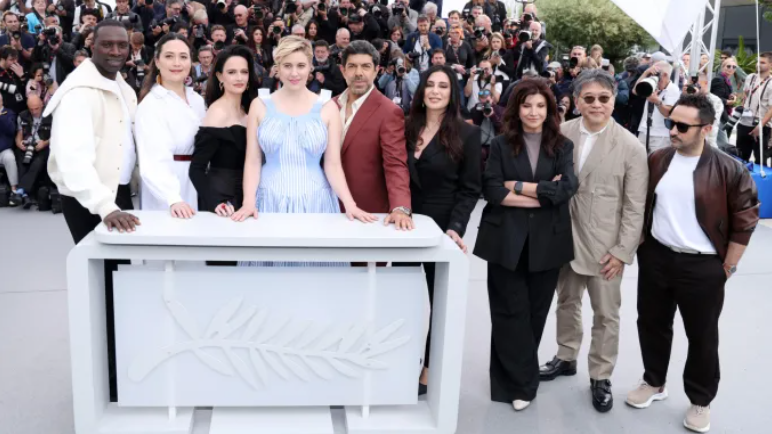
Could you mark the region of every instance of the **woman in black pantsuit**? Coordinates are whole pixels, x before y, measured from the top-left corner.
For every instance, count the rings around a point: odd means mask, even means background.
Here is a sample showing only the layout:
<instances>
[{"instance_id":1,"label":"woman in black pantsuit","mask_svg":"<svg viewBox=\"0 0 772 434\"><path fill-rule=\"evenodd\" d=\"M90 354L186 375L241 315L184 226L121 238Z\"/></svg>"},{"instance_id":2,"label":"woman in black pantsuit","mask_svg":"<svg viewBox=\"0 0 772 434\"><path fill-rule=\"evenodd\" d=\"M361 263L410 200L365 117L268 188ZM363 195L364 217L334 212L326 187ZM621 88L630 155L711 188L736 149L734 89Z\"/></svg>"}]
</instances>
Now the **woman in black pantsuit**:
<instances>
[{"instance_id":1,"label":"woman in black pantsuit","mask_svg":"<svg viewBox=\"0 0 772 434\"><path fill-rule=\"evenodd\" d=\"M493 140L484 175L484 194L488 203L484 209L474 254L488 262L488 289L492 323L490 375L492 401L511 403L517 411L525 409L536 396L539 383L538 349L549 309L554 295L560 267L574 259L573 244L568 202L578 188L573 163L573 143L560 134L556 102L548 87L539 81L523 81L515 88L504 117L504 134Z\"/></svg>"},{"instance_id":2,"label":"woman in black pantsuit","mask_svg":"<svg viewBox=\"0 0 772 434\"><path fill-rule=\"evenodd\" d=\"M464 122L460 115L460 88L455 74L448 66L433 66L424 74L415 94L405 129L411 188L411 200L413 212L431 217L444 232L466 253L466 247L462 240L471 214L481 194L481 137L479 128ZM428 376L431 330L425 348L424 367L419 383L419 394L425 394ZM433 298L435 263L423 263L431 302Z\"/></svg>"},{"instance_id":3,"label":"woman in black pantsuit","mask_svg":"<svg viewBox=\"0 0 772 434\"><path fill-rule=\"evenodd\" d=\"M222 216L228 216L241 206L243 198L242 182L244 162L246 153L246 120L249 106L257 94L257 77L255 73L253 56L250 50L244 46L236 45L227 48L218 54L212 74L207 83L206 100L208 111L195 138L195 146L189 172L190 179L198 193L200 210L214 212Z\"/></svg>"}]
</instances>

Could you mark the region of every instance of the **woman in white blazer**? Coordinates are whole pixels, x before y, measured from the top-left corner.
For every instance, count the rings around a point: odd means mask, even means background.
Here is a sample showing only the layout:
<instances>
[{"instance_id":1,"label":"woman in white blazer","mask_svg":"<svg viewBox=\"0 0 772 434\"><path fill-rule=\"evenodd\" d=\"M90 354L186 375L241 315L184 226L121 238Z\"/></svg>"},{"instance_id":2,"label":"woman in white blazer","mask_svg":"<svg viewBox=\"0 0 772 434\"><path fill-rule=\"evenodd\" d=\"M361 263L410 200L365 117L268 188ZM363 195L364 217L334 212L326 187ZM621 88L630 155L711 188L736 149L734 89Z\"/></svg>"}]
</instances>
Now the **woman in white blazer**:
<instances>
[{"instance_id":1,"label":"woman in white blazer","mask_svg":"<svg viewBox=\"0 0 772 434\"><path fill-rule=\"evenodd\" d=\"M158 41L154 58L140 92L140 103L136 112L135 133L141 180L140 202L142 210L169 210L174 218L190 218L197 209L197 192L189 178L189 169L194 147L194 139L206 111L203 98L184 84L191 70L191 54L190 45L184 37L175 33L169 33Z\"/></svg>"}]
</instances>

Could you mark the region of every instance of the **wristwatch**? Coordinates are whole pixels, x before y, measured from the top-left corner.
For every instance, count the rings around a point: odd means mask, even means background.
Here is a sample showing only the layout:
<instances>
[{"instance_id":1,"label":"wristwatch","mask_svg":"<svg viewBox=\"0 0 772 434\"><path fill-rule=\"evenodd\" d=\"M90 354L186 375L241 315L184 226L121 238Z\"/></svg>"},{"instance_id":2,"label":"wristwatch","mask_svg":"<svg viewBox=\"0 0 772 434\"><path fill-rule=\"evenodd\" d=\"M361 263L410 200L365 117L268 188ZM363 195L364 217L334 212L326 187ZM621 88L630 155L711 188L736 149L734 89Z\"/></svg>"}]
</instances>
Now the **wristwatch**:
<instances>
[{"instance_id":1,"label":"wristwatch","mask_svg":"<svg viewBox=\"0 0 772 434\"><path fill-rule=\"evenodd\" d=\"M729 275L729 277L736 273L737 269L736 265L734 265L724 264L724 269Z\"/></svg>"},{"instance_id":2,"label":"wristwatch","mask_svg":"<svg viewBox=\"0 0 772 434\"><path fill-rule=\"evenodd\" d=\"M402 206L400 206L393 209L392 212L399 211L405 214L409 217L412 217L412 212L409 208Z\"/></svg>"},{"instance_id":3,"label":"wristwatch","mask_svg":"<svg viewBox=\"0 0 772 434\"><path fill-rule=\"evenodd\" d=\"M514 193L517 195L522 195L523 187L523 182L521 181L517 181L515 184L514 189Z\"/></svg>"}]
</instances>

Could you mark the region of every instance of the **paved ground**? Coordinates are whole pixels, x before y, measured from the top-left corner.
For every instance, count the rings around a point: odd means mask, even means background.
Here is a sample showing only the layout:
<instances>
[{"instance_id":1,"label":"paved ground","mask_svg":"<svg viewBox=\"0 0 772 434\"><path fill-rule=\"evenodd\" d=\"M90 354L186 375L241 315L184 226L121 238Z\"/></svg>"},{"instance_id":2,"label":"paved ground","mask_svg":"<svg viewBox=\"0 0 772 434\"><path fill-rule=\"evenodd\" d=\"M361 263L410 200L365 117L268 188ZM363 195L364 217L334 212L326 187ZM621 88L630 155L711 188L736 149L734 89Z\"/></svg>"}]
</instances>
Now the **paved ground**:
<instances>
[{"instance_id":1,"label":"paved ground","mask_svg":"<svg viewBox=\"0 0 772 434\"><path fill-rule=\"evenodd\" d=\"M65 277L65 257L72 244L62 216L17 209L0 209L0 434L73 434L71 407ZM534 433L538 434L601 433L618 434L629 433L652 434L685 432L681 425L683 414L688 404L680 378L687 347L680 320L676 320L676 333L669 386L671 398L646 410L634 410L621 404L626 392L638 382L642 367L635 325L636 266L627 270L624 280L620 355L613 381L617 407L608 414L598 415L590 405L585 343L578 375L544 384L530 409L516 414L510 406L489 402L488 361L490 325L488 311L484 262L472 257L463 382L458 434ZM762 227L757 231L736 276L730 280L721 325L722 381L718 397L713 406L713 433L772 433L772 414L766 407L772 382L768 373L772 350L772 329L764 319L772 310L772 265L769 258L772 251L772 229ZM544 362L556 352L554 315L550 316L540 353ZM480 209L479 206L470 225L467 242L474 242ZM206 413L200 415L198 433L206 432ZM592 319L587 302L584 314L586 326Z\"/></svg>"}]
</instances>

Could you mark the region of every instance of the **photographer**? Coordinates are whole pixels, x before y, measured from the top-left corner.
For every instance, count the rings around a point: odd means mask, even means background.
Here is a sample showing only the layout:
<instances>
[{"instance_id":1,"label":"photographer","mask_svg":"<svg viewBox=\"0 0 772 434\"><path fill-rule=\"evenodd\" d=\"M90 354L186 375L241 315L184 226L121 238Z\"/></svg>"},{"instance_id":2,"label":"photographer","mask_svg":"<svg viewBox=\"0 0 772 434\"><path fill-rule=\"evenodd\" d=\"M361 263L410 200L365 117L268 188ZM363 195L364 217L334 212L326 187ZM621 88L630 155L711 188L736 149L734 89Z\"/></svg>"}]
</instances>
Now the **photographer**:
<instances>
[{"instance_id":1,"label":"photographer","mask_svg":"<svg viewBox=\"0 0 772 434\"><path fill-rule=\"evenodd\" d=\"M470 77L463 92L468 99L467 104L467 109L471 112L479 102L479 95L482 90L489 90L491 95L491 100L493 104L498 104L499 99L502 91L502 84L496 80L490 61L484 59L479 62L479 67L472 68Z\"/></svg>"},{"instance_id":2,"label":"photographer","mask_svg":"<svg viewBox=\"0 0 772 434\"><path fill-rule=\"evenodd\" d=\"M653 93L647 97L647 101L644 107L643 115L638 128L638 136L641 143L647 146L647 152L651 153L658 149L671 147L670 130L665 125L665 118L669 117L672 107L678 100L681 93L677 86L669 80L673 67L666 61L659 61L643 73L633 88L633 94L638 95L639 84L645 80L649 83L655 84Z\"/></svg>"},{"instance_id":3,"label":"photographer","mask_svg":"<svg viewBox=\"0 0 772 434\"><path fill-rule=\"evenodd\" d=\"M242 5L237 5L234 9L234 24L227 27L226 26L228 38L231 44L237 44L246 45L248 41L249 27L249 20L248 22L249 14L248 9Z\"/></svg>"},{"instance_id":4,"label":"photographer","mask_svg":"<svg viewBox=\"0 0 772 434\"><path fill-rule=\"evenodd\" d=\"M409 34L416 31L418 18L419 16L418 12L409 8L407 0L396 0L392 5L392 10L391 17L387 20L388 29L391 30L395 27L400 27L405 35Z\"/></svg>"},{"instance_id":5,"label":"photographer","mask_svg":"<svg viewBox=\"0 0 772 434\"><path fill-rule=\"evenodd\" d=\"M728 140L726 132L720 125L726 122L727 116L721 116L724 105L723 101L717 96L709 92L707 88L707 76L705 72L688 78L682 87L682 96L693 95L701 95L707 97L713 106L716 114L714 120L712 129L706 138L706 140L711 146L716 147L728 145Z\"/></svg>"},{"instance_id":6,"label":"photographer","mask_svg":"<svg viewBox=\"0 0 772 434\"><path fill-rule=\"evenodd\" d=\"M381 36L380 27L372 14L368 14L365 10L361 9L348 18L348 28L351 32L350 41L360 40L371 41Z\"/></svg>"},{"instance_id":7,"label":"photographer","mask_svg":"<svg viewBox=\"0 0 772 434\"><path fill-rule=\"evenodd\" d=\"M107 16L107 18L119 21L125 24L129 24L131 28L134 32L144 32L144 28L139 15L130 10L129 0L116 0L115 3L116 4L115 9L112 13Z\"/></svg>"},{"instance_id":8,"label":"photographer","mask_svg":"<svg viewBox=\"0 0 772 434\"><path fill-rule=\"evenodd\" d=\"M161 19L154 19L145 33L145 45L147 46L154 52L156 42L162 38L165 35L171 32L173 27L178 23L183 22L181 14L184 8L182 0L166 0L165 16Z\"/></svg>"},{"instance_id":9,"label":"photographer","mask_svg":"<svg viewBox=\"0 0 772 434\"><path fill-rule=\"evenodd\" d=\"M47 73L59 86L66 79L70 72L74 71L74 56L76 49L74 45L62 40L62 31L60 27L56 26L52 26L47 28L39 35L37 47L33 50L32 62L41 62L48 65Z\"/></svg>"},{"instance_id":10,"label":"photographer","mask_svg":"<svg viewBox=\"0 0 772 434\"><path fill-rule=\"evenodd\" d=\"M550 43L545 40L541 39L541 24L535 21L529 25L529 31L521 31L518 35L518 39L521 43L521 56L517 68L517 79L521 78L524 70L532 70L539 74L546 71L547 63L547 57L552 46Z\"/></svg>"},{"instance_id":11,"label":"photographer","mask_svg":"<svg viewBox=\"0 0 772 434\"><path fill-rule=\"evenodd\" d=\"M21 30L19 18L14 14L6 11L3 15L3 22L5 26L5 30L0 37L0 46L4 46L8 45L17 50L24 61L28 61L31 57L35 45L35 38L27 32Z\"/></svg>"},{"instance_id":12,"label":"photographer","mask_svg":"<svg viewBox=\"0 0 772 434\"><path fill-rule=\"evenodd\" d=\"M49 141L51 132L52 116L43 117L43 102L39 97L32 95L27 102L28 110L21 112L18 117L16 141L16 158L19 170L19 187L17 191L22 198L23 207L27 210L32 203L31 197L35 197L38 188L48 183L46 169L49 153Z\"/></svg>"},{"instance_id":13,"label":"photographer","mask_svg":"<svg viewBox=\"0 0 772 434\"><path fill-rule=\"evenodd\" d=\"M3 106L3 93L0 92L0 163L5 167L5 171L11 188L11 193L8 204L13 207L18 205L23 201L17 193L17 189L19 180L18 175L18 167L15 155L15 145L16 127L16 114Z\"/></svg>"},{"instance_id":14,"label":"photographer","mask_svg":"<svg viewBox=\"0 0 772 434\"><path fill-rule=\"evenodd\" d=\"M470 45L462 39L463 35L463 29L457 25L451 27L449 34L449 40L445 51L446 61L458 74L459 81L464 84L468 76L467 72L475 66L475 56L474 51Z\"/></svg>"},{"instance_id":15,"label":"photographer","mask_svg":"<svg viewBox=\"0 0 772 434\"><path fill-rule=\"evenodd\" d=\"M0 93L2 93L4 101L4 105L15 113L19 113L26 109L24 90L24 70L18 62L18 52L14 49L8 46L0 47Z\"/></svg>"},{"instance_id":16,"label":"photographer","mask_svg":"<svg viewBox=\"0 0 772 434\"><path fill-rule=\"evenodd\" d=\"M448 38L447 25L445 21L441 19L436 19L431 26L430 31L440 37L443 47L447 46ZM429 23L432 23L431 18Z\"/></svg>"},{"instance_id":17,"label":"photographer","mask_svg":"<svg viewBox=\"0 0 772 434\"><path fill-rule=\"evenodd\" d=\"M328 43L322 39L313 44L314 49L313 68L312 74L314 78L309 85L309 89L317 93L322 89L330 90L333 97L339 95L346 89L347 85L337 62L330 55L330 48Z\"/></svg>"},{"instance_id":18,"label":"photographer","mask_svg":"<svg viewBox=\"0 0 772 434\"><path fill-rule=\"evenodd\" d=\"M82 4L75 9L73 22L74 24L72 28L73 32L77 32L82 23L81 18L84 15L88 12L92 13L97 18L97 22L100 22L111 13L111 8L105 4L97 0L85 0Z\"/></svg>"},{"instance_id":19,"label":"photographer","mask_svg":"<svg viewBox=\"0 0 772 434\"><path fill-rule=\"evenodd\" d=\"M772 132L772 83L772 52L768 51L760 54L758 60L759 73L754 73L748 76L743 90L745 97L742 115L737 126L737 146L740 152L740 156L745 160L749 160L752 152L756 163L760 165L763 159L766 165L767 157L771 151L772 142L769 137ZM762 134L766 145L763 156L759 155L759 141Z\"/></svg>"},{"instance_id":20,"label":"photographer","mask_svg":"<svg viewBox=\"0 0 772 434\"><path fill-rule=\"evenodd\" d=\"M491 141L501 133L503 115L505 108L494 103L492 97L490 90L484 89L479 92L477 96L478 103L468 112L474 125L480 127L481 133L482 155L482 163L484 167L489 151Z\"/></svg>"},{"instance_id":21,"label":"photographer","mask_svg":"<svg viewBox=\"0 0 772 434\"><path fill-rule=\"evenodd\" d=\"M501 32L504 23L507 19L507 15L506 6L503 2L494 0L474 0L469 2L464 6L463 10L471 10L475 7L480 7L484 15L488 16L491 22L491 28L487 30L490 32Z\"/></svg>"},{"instance_id":22,"label":"photographer","mask_svg":"<svg viewBox=\"0 0 772 434\"><path fill-rule=\"evenodd\" d=\"M417 89L420 80L420 76L417 70L411 67L410 62L405 56L399 56L391 59L385 72L379 80L378 84L383 90L385 96L393 101L395 105L401 108L406 116L409 112L413 96Z\"/></svg>"},{"instance_id":23,"label":"photographer","mask_svg":"<svg viewBox=\"0 0 772 434\"><path fill-rule=\"evenodd\" d=\"M330 8L327 0L321 0L316 6L315 20L318 24L318 38L325 40L330 44L334 44L336 33L339 27L338 22L338 14L336 8Z\"/></svg>"},{"instance_id":24,"label":"photographer","mask_svg":"<svg viewBox=\"0 0 772 434\"><path fill-rule=\"evenodd\" d=\"M190 40L194 54L197 53L200 48L204 46L213 44L210 33L207 13L205 9L199 9L193 13L191 20L192 23L190 31L191 35Z\"/></svg>"},{"instance_id":25,"label":"photographer","mask_svg":"<svg viewBox=\"0 0 772 434\"><path fill-rule=\"evenodd\" d=\"M126 74L126 82L137 92L139 92L145 77L149 70L149 65L152 59L152 55L144 43L144 35L141 33L133 33L130 38L130 48L128 60L126 61L124 71Z\"/></svg>"},{"instance_id":26,"label":"photographer","mask_svg":"<svg viewBox=\"0 0 772 434\"><path fill-rule=\"evenodd\" d=\"M33 95L38 96L43 101L44 105L49 101L56 89L56 84L50 78L45 76L44 66L40 63L32 65L28 74L30 78L27 82L25 96L28 98Z\"/></svg>"},{"instance_id":27,"label":"photographer","mask_svg":"<svg viewBox=\"0 0 772 434\"><path fill-rule=\"evenodd\" d=\"M438 35L429 32L430 26L428 18L422 15L417 20L417 31L408 35L403 48L403 52L409 56L412 63L417 66L420 72L427 70L429 67L429 59L431 51L443 48L442 41Z\"/></svg>"},{"instance_id":28,"label":"photographer","mask_svg":"<svg viewBox=\"0 0 772 434\"><path fill-rule=\"evenodd\" d=\"M208 79L212 69L212 65L215 57L213 48L210 46L205 46L200 48L197 54L199 63L193 66L192 77L194 91L204 96Z\"/></svg>"},{"instance_id":29,"label":"photographer","mask_svg":"<svg viewBox=\"0 0 772 434\"><path fill-rule=\"evenodd\" d=\"M165 10L161 3L153 0L136 0L135 5L131 11L139 16L144 31L149 29L157 14L161 15L165 14Z\"/></svg>"},{"instance_id":30,"label":"photographer","mask_svg":"<svg viewBox=\"0 0 772 434\"><path fill-rule=\"evenodd\" d=\"M227 33L225 27L218 25L212 25L210 29L214 57L216 57L218 53L224 49L227 44Z\"/></svg>"}]
</instances>

